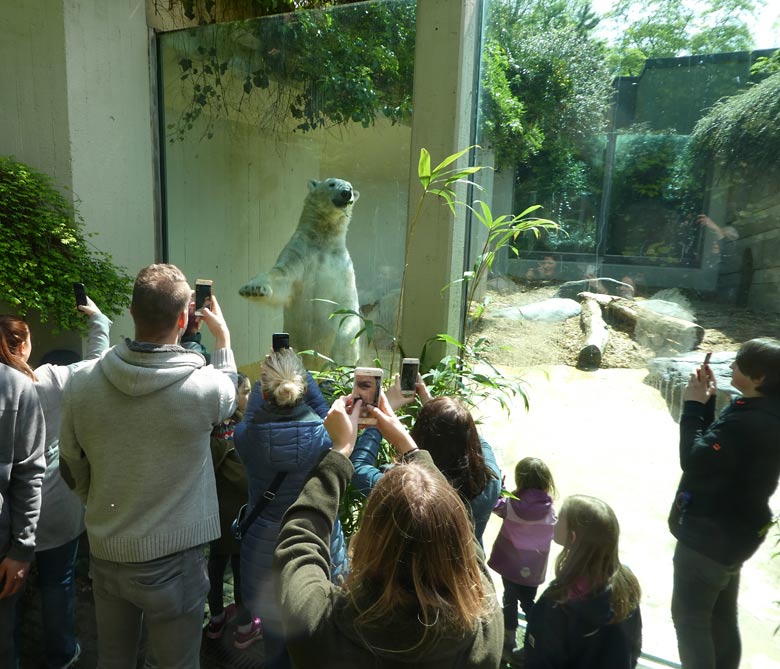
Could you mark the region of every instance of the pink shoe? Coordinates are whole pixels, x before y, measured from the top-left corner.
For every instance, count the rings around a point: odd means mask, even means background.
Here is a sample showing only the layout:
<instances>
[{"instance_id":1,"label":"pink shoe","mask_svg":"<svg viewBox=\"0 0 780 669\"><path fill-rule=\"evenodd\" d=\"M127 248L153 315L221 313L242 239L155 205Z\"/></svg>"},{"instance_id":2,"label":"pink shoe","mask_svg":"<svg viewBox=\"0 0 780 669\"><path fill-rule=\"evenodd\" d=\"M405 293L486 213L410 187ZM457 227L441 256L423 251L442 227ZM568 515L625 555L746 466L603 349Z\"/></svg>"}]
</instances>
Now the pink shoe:
<instances>
[{"instance_id":1,"label":"pink shoe","mask_svg":"<svg viewBox=\"0 0 780 669\"><path fill-rule=\"evenodd\" d=\"M226 627L236 614L236 604L231 604L225 608L220 616L211 616L206 633L207 637L211 639L219 639L223 634Z\"/></svg>"},{"instance_id":2,"label":"pink shoe","mask_svg":"<svg viewBox=\"0 0 780 669\"><path fill-rule=\"evenodd\" d=\"M243 633L239 630L236 631L234 635L234 647L238 649L243 650L249 647L256 641L263 638L261 618L255 617L252 621L249 632Z\"/></svg>"}]
</instances>

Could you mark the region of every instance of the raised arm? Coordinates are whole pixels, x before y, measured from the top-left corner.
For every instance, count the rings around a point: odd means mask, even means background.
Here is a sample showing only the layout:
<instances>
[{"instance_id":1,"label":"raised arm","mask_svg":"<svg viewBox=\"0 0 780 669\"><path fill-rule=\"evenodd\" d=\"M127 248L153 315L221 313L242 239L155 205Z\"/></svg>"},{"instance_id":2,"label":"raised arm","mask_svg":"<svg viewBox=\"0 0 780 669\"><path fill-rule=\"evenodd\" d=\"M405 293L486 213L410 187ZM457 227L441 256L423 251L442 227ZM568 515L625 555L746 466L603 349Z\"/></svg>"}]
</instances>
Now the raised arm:
<instances>
[{"instance_id":1,"label":"raised arm","mask_svg":"<svg viewBox=\"0 0 780 669\"><path fill-rule=\"evenodd\" d=\"M353 473L353 467L348 457L357 429L357 412L354 418L347 412L344 397L335 402L325 423L334 444L334 449L326 453L305 482L296 502L288 509L282 521L274 557L274 570L278 577L278 593L286 629L290 638L310 635L318 626L321 620L329 615L331 603L330 593L334 587L330 582L330 542L341 498Z\"/></svg>"},{"instance_id":2,"label":"raised arm","mask_svg":"<svg viewBox=\"0 0 780 669\"><path fill-rule=\"evenodd\" d=\"M376 467L376 462L380 445L383 437L377 428L370 427L365 429L358 439L350 458L354 466L354 474L352 478L352 485L366 498L384 473Z\"/></svg>"},{"instance_id":3,"label":"raised arm","mask_svg":"<svg viewBox=\"0 0 780 669\"><path fill-rule=\"evenodd\" d=\"M87 348L85 360L99 358L109 346L109 329L112 322L104 315L93 301L87 295L87 305L79 305L77 309L88 316L90 326L87 343Z\"/></svg>"}]
</instances>

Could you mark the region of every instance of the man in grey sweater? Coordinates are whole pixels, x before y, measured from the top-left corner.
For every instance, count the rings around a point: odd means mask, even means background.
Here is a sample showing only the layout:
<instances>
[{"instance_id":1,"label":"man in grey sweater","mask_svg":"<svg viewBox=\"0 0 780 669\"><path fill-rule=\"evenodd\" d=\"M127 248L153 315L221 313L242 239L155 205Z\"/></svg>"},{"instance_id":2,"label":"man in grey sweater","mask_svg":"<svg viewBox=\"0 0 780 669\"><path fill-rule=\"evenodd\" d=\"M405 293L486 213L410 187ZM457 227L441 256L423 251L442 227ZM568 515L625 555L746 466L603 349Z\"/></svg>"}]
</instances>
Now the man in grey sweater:
<instances>
[{"instance_id":1,"label":"man in grey sweater","mask_svg":"<svg viewBox=\"0 0 780 669\"><path fill-rule=\"evenodd\" d=\"M76 370L65 388L60 439L61 472L85 504L98 632L98 662L101 668L135 668L142 624L146 622L149 653L158 665L171 669L198 667L204 604L209 585L202 545L220 536L216 489L209 444L212 426L231 416L236 406L236 368L230 345L230 334L215 298L203 312L203 319L216 341L211 365L206 365L202 355L177 344L187 322L191 291L184 275L173 265L157 264L141 270L136 278L130 310L135 324L135 338L112 347L103 357Z\"/></svg>"},{"instance_id":2,"label":"man in grey sweater","mask_svg":"<svg viewBox=\"0 0 780 669\"><path fill-rule=\"evenodd\" d=\"M35 547L35 531L41 505L41 484L45 468L44 452L45 434L44 419L37 394L30 379L8 366L0 363L0 667L15 667L13 632L15 603L20 594Z\"/></svg>"}]
</instances>

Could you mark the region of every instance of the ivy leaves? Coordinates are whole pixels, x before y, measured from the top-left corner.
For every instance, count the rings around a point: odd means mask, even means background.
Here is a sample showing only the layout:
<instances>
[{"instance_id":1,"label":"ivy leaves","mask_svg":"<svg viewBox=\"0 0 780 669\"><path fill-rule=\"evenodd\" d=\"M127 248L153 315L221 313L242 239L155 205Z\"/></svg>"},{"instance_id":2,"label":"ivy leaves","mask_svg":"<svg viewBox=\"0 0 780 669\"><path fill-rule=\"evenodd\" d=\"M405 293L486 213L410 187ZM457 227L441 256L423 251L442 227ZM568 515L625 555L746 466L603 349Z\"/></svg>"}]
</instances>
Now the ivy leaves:
<instances>
[{"instance_id":1,"label":"ivy leaves","mask_svg":"<svg viewBox=\"0 0 780 669\"><path fill-rule=\"evenodd\" d=\"M88 239L93 236L83 230L83 221L74 206L54 188L49 178L8 157L0 157L0 295L24 317L31 310L38 311L42 322L51 321L55 331L84 330L87 323L74 308L72 282L81 282L86 285L88 293L105 314L111 316L120 314L128 304L132 278L113 264L109 255L96 249Z\"/></svg>"},{"instance_id":2,"label":"ivy leaves","mask_svg":"<svg viewBox=\"0 0 780 669\"><path fill-rule=\"evenodd\" d=\"M186 103L178 119L168 125L170 141L183 140L197 125L202 137L211 138L217 120L255 112L252 122L274 129L289 128L301 132L353 123L369 128L381 115L394 123L407 121L411 116L416 4L408 0L378 5L357 5L329 11L298 12L290 15L205 27L187 33L198 47L186 46L177 63ZM256 91L272 89L271 94L261 99L253 98Z\"/></svg>"}]
</instances>

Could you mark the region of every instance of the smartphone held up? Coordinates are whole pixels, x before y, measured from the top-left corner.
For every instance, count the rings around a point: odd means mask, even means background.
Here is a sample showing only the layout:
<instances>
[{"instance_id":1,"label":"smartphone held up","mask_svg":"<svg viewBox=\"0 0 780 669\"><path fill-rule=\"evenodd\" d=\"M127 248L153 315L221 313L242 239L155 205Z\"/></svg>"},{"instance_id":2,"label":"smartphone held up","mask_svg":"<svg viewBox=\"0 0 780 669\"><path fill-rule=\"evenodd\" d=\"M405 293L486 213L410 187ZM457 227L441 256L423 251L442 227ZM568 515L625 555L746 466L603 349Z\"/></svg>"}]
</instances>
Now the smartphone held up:
<instances>
[{"instance_id":1,"label":"smartphone held up","mask_svg":"<svg viewBox=\"0 0 780 669\"><path fill-rule=\"evenodd\" d=\"M197 279L195 283L195 307L194 316L202 316L202 307L210 307L211 303L213 281L208 279Z\"/></svg>"},{"instance_id":2,"label":"smartphone held up","mask_svg":"<svg viewBox=\"0 0 780 669\"><path fill-rule=\"evenodd\" d=\"M76 306L87 306L87 296L85 286L83 283L74 282L73 284L74 294Z\"/></svg>"},{"instance_id":3,"label":"smartphone held up","mask_svg":"<svg viewBox=\"0 0 780 669\"><path fill-rule=\"evenodd\" d=\"M358 422L359 425L376 424L376 420L367 409L368 406L378 406L382 385L383 372L382 368L358 367L355 370L354 382L352 394L354 400L360 399L363 401Z\"/></svg>"},{"instance_id":4,"label":"smartphone held up","mask_svg":"<svg viewBox=\"0 0 780 669\"><path fill-rule=\"evenodd\" d=\"M290 339L288 333L272 333L272 348L275 353L283 349L290 348Z\"/></svg>"},{"instance_id":5,"label":"smartphone held up","mask_svg":"<svg viewBox=\"0 0 780 669\"><path fill-rule=\"evenodd\" d=\"M403 358L401 366L400 381L401 394L405 397L410 397L414 395L416 391L417 378L419 370L419 358Z\"/></svg>"},{"instance_id":6,"label":"smartphone held up","mask_svg":"<svg viewBox=\"0 0 780 669\"><path fill-rule=\"evenodd\" d=\"M707 368L711 359L712 353L711 351L706 353L704 360L701 367L696 370L697 379L700 381L702 380L702 370L704 370L705 375L709 375L709 372Z\"/></svg>"}]
</instances>

